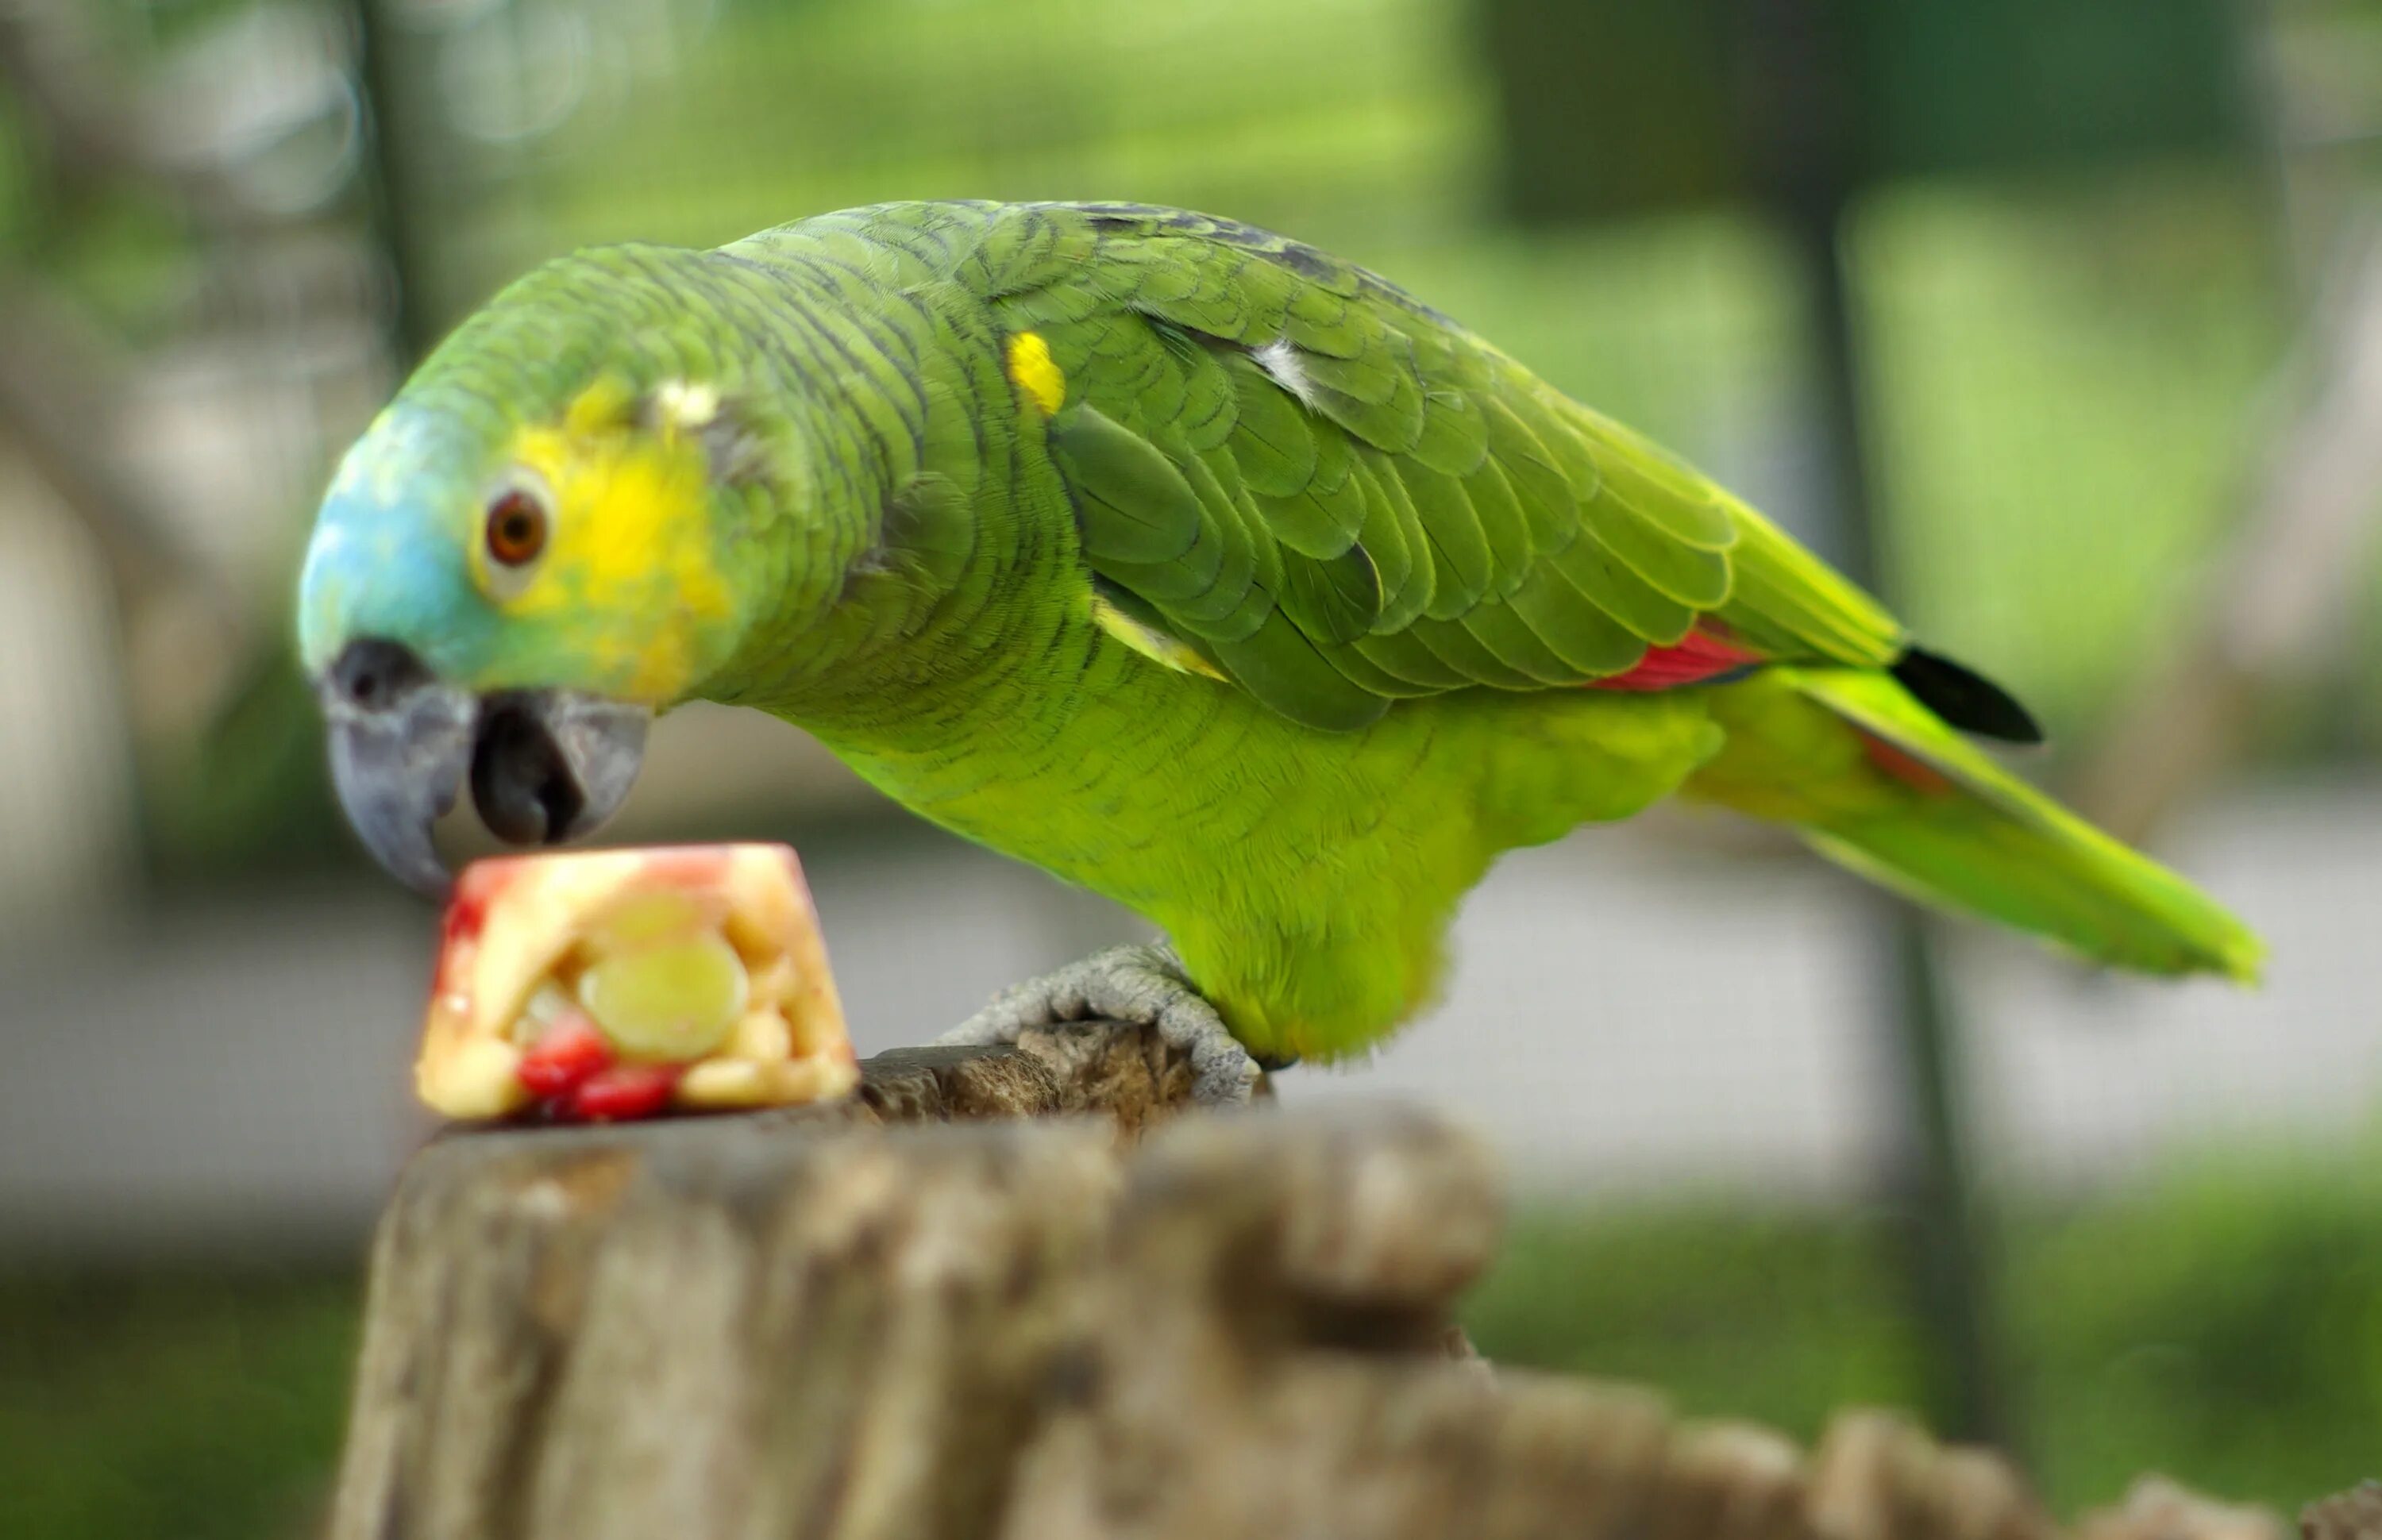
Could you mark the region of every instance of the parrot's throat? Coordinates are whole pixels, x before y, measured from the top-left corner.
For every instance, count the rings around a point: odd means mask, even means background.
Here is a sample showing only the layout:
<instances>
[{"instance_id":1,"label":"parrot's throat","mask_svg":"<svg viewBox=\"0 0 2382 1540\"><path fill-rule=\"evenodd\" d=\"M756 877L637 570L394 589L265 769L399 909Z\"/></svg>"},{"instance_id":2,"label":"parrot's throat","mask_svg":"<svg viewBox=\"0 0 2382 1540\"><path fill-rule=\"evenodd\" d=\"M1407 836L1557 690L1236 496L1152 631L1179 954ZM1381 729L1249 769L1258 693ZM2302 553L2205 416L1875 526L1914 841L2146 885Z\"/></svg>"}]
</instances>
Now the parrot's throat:
<instances>
[{"instance_id":1,"label":"parrot's throat","mask_svg":"<svg viewBox=\"0 0 2382 1540\"><path fill-rule=\"evenodd\" d=\"M940 570L900 549L857 565L839 603L774 664L749 671L759 685L721 698L766 709L807 729L895 800L980 838L988 836L962 809L981 800L987 765L1001 762L1040 764L1062 755L1090 701L1116 683L1093 663L1123 666L1133 654L1101 632L1091 617L1090 596L1073 541L1050 539L1050 513L1032 539L1018 528L1017 497L978 506L971 561ZM1062 501L1056 511L1060 528L1072 534Z\"/></svg>"}]
</instances>

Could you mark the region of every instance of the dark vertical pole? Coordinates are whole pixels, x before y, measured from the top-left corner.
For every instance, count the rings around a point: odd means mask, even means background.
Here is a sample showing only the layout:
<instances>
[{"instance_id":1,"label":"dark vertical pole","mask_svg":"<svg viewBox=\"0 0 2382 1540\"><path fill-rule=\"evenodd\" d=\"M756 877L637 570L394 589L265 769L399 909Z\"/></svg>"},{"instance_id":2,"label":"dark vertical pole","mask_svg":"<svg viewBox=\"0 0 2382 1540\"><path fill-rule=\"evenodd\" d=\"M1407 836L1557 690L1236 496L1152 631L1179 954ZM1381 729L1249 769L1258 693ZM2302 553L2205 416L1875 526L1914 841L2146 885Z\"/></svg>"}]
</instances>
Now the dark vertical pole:
<instances>
[{"instance_id":1,"label":"dark vertical pole","mask_svg":"<svg viewBox=\"0 0 2382 1540\"><path fill-rule=\"evenodd\" d=\"M1817 349L1818 416L1829 483L1823 504L1833 517L1820 542L1843 570L1875 592L1885 593L1864 433L1858 336L1844 244L1846 215L1858 175L1857 104L1842 8L1824 0L1747 0L1745 94L1750 144L1756 146L1772 206L1792 238ZM1882 896L1872 900L1880 1000L1901 1094L1889 1181L1914 1301L1927 1347L1927 1412L1946 1436L2014 1447L1996 1371L1990 1269L1971 1180L1955 1026L1943 992L1929 924L1912 906Z\"/></svg>"},{"instance_id":2,"label":"dark vertical pole","mask_svg":"<svg viewBox=\"0 0 2382 1540\"><path fill-rule=\"evenodd\" d=\"M1889 1181L1917 1308L1929 1338L1929 1409L1945 1434L2013 1448L2014 1435L2001 1394L1994 1322L1991 1259L1974 1194L1955 1021L1943 990L1931 923L1915 907L1887 895L1872 896L1880 996L1901 1093ZM1859 402L1858 360L1839 217L1799 228L1797 245L1810 287L1821 356L1823 427L1843 541L1840 557L1849 575L1884 593Z\"/></svg>"},{"instance_id":3,"label":"dark vertical pole","mask_svg":"<svg viewBox=\"0 0 2382 1540\"><path fill-rule=\"evenodd\" d=\"M399 88L382 0L346 0L355 45L357 81L365 153L362 178L370 239L382 257L389 291L385 299L385 324L389 345L400 373L424 356L436 337L426 304L425 263L408 214L411 189L404 163Z\"/></svg>"}]
</instances>

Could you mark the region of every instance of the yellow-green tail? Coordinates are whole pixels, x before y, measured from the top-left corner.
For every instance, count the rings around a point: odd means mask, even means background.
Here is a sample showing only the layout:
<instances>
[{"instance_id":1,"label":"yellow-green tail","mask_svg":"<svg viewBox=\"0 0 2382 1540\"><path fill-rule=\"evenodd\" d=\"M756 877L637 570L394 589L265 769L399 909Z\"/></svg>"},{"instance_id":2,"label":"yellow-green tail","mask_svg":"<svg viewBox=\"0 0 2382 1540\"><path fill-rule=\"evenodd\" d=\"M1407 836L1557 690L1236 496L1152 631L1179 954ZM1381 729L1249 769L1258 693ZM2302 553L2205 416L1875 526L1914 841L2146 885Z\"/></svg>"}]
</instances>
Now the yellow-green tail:
<instances>
[{"instance_id":1,"label":"yellow-green tail","mask_svg":"<svg viewBox=\"0 0 2382 1540\"><path fill-rule=\"evenodd\" d=\"M2098 961L2154 973L2218 972L2245 983L2256 979L2264 945L2241 922L2187 881L2098 831L2015 777L1919 703L1891 677L1863 670L1772 668L1713 693L1713 715L1729 733L1727 744L1688 783L1687 793L1794 827L1821 853L1909 897L1951 911L1986 916L2044 937Z\"/></svg>"}]
</instances>

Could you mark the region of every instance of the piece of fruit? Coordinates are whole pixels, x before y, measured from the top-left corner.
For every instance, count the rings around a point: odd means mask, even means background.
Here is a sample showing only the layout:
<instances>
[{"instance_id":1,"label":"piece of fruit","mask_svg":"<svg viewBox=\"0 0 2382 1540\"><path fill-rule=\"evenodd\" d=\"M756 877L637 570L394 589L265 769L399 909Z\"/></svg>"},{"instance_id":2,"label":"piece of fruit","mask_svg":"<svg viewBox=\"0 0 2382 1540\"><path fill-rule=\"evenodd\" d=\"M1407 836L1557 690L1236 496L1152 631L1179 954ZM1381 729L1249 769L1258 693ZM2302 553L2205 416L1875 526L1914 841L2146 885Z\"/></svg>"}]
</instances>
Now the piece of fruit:
<instances>
[{"instance_id":1,"label":"piece of fruit","mask_svg":"<svg viewBox=\"0 0 2382 1540\"><path fill-rule=\"evenodd\" d=\"M556 1098L566 1094L619 1060L619 1055L590 1021L575 1013L558 1019L522 1057L515 1073L524 1089L537 1098Z\"/></svg>"},{"instance_id":2,"label":"piece of fruit","mask_svg":"<svg viewBox=\"0 0 2382 1540\"><path fill-rule=\"evenodd\" d=\"M734 949L715 932L699 932L626 947L592 961L579 977L578 1000L605 1035L630 1056L653 1060L689 1060L707 1054L721 1042L743 1008L747 992L747 972Z\"/></svg>"},{"instance_id":3,"label":"piece of fruit","mask_svg":"<svg viewBox=\"0 0 2382 1540\"><path fill-rule=\"evenodd\" d=\"M684 1070L679 1066L621 1064L604 1069L576 1087L563 1105L569 1116L587 1121L619 1121L650 1117L668 1106Z\"/></svg>"},{"instance_id":4,"label":"piece of fruit","mask_svg":"<svg viewBox=\"0 0 2382 1540\"><path fill-rule=\"evenodd\" d=\"M560 853L477 862L461 874L447 923L415 1079L422 1099L448 1117L484 1118L530 1113L560 1120L617 1120L678 1110L788 1105L842 1096L857 1082L857 1069L811 902L793 853L783 847L749 845Z\"/></svg>"},{"instance_id":5,"label":"piece of fruit","mask_svg":"<svg viewBox=\"0 0 2382 1540\"><path fill-rule=\"evenodd\" d=\"M521 1051L501 1038L480 1037L461 1040L433 1072L428 1063L417 1064L417 1091L449 1117L482 1119L503 1117L524 1108L533 1098L517 1075Z\"/></svg>"}]
</instances>

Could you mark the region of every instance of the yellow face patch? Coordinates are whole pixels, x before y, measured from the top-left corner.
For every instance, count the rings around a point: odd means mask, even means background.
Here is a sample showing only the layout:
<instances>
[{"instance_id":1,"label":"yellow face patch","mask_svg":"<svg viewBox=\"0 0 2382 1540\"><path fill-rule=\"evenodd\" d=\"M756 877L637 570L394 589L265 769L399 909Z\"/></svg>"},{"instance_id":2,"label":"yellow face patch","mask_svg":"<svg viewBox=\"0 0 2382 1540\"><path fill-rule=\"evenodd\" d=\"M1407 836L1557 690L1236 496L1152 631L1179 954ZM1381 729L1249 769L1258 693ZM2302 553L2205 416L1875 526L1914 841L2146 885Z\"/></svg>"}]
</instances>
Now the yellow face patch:
<instances>
[{"instance_id":1,"label":"yellow face patch","mask_svg":"<svg viewBox=\"0 0 2382 1540\"><path fill-rule=\"evenodd\" d=\"M1064 404L1066 390L1064 374L1053 360L1046 340L1038 333L1027 331L1015 334L1008 341L1006 355L1007 371L1012 380L1046 416L1055 414Z\"/></svg>"},{"instance_id":2,"label":"yellow face patch","mask_svg":"<svg viewBox=\"0 0 2382 1540\"><path fill-rule=\"evenodd\" d=\"M534 567L525 571L498 571L483 535L472 541L473 573L484 593L506 614L526 620L576 621L571 629L586 639L590 665L627 698L660 703L675 700L695 682L701 630L731 616L733 596L713 560L706 459L701 445L666 415L656 427L640 428L627 418L614 388L598 385L576 401L559 423L522 429L511 446L512 462L538 485L549 503L550 533Z\"/></svg>"}]
</instances>

